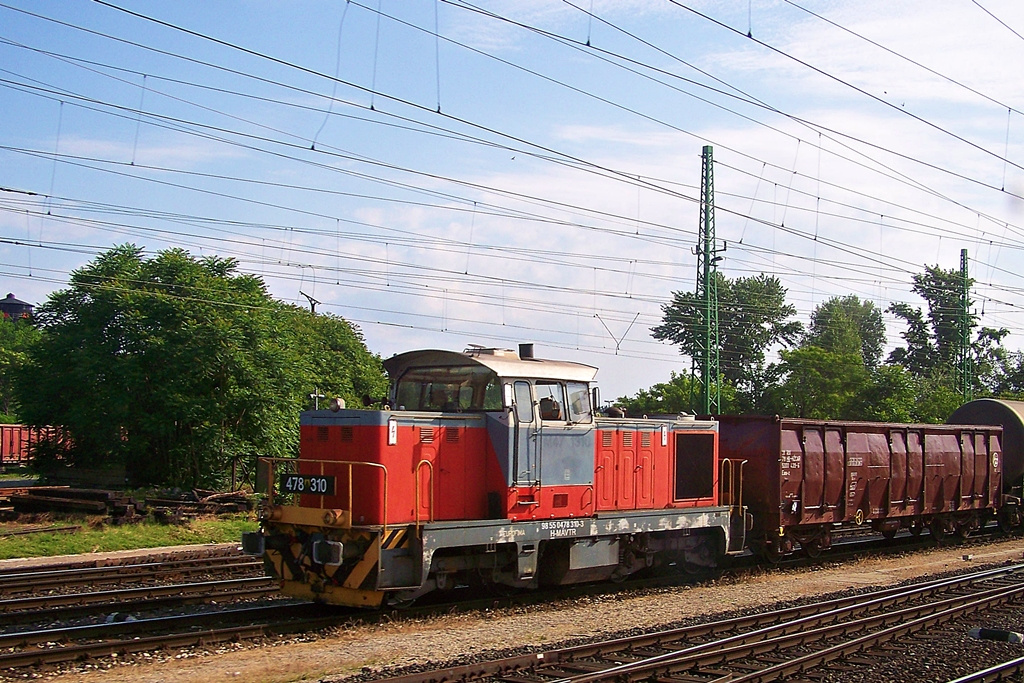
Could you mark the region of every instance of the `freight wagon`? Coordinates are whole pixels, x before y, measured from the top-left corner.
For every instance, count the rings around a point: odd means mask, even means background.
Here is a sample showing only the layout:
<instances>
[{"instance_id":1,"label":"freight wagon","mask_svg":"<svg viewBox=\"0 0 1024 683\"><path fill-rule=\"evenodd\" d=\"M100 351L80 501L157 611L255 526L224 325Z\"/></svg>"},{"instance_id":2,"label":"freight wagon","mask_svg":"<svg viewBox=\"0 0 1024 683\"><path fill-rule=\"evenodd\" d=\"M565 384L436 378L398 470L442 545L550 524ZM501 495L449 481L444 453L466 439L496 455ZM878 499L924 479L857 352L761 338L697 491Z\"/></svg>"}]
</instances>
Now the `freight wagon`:
<instances>
[{"instance_id":1,"label":"freight wagon","mask_svg":"<svg viewBox=\"0 0 1024 683\"><path fill-rule=\"evenodd\" d=\"M1001 426L919 425L832 421L771 417L720 416L720 447L723 458L744 462L743 499L754 520L750 536L751 548L773 562L800 546L812 557L830 545L834 528L867 525L891 539L902 527L917 535L926 527L939 540L950 534L965 536L993 518L1002 503Z\"/></svg>"}]
</instances>

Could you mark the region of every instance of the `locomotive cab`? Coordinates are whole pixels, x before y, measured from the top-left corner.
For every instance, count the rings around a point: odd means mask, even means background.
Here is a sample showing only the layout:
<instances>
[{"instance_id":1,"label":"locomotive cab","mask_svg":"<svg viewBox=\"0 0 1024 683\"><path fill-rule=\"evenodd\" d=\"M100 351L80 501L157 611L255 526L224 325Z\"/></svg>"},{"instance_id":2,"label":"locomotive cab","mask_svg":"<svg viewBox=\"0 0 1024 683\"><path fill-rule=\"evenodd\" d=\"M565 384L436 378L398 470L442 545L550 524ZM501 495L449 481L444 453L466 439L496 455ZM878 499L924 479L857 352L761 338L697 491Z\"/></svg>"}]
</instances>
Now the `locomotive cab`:
<instances>
[{"instance_id":1,"label":"locomotive cab","mask_svg":"<svg viewBox=\"0 0 1024 683\"><path fill-rule=\"evenodd\" d=\"M717 423L677 417L659 420L601 417L591 388L597 369L583 364L533 358L531 351L472 348L463 353L429 350L401 354L384 361L391 380L389 403L380 410L308 410L300 416L300 458L260 460L268 495L261 512L261 532L245 539L248 549L262 556L286 593L337 604L372 606L404 603L432 590L468 584L499 585L521 588L620 578L660 563L707 569L714 567L725 553L743 548L744 510L721 492Z\"/></svg>"}]
</instances>

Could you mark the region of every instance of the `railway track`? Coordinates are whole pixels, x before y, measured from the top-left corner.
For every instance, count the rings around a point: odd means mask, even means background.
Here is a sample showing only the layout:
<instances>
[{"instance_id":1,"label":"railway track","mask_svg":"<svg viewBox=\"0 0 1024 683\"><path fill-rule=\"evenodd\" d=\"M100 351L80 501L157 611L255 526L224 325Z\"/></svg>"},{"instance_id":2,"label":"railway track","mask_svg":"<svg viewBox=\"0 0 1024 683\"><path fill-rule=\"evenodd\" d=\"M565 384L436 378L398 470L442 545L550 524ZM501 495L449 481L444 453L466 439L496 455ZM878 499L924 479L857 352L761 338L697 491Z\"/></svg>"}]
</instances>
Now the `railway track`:
<instances>
[{"instance_id":1,"label":"railway track","mask_svg":"<svg viewBox=\"0 0 1024 683\"><path fill-rule=\"evenodd\" d=\"M53 618L54 610L59 610L60 618L65 620L93 615L103 615L115 611L123 613L141 610L150 611L212 601L222 602L265 597L275 594L279 589L277 581L269 577L248 577L232 579L69 594L36 596L0 600L0 614L4 614L4 622L6 627L16 624L37 623Z\"/></svg>"},{"instance_id":2,"label":"railway track","mask_svg":"<svg viewBox=\"0 0 1024 683\"><path fill-rule=\"evenodd\" d=\"M501 659L383 679L389 683L438 683L500 680L506 683L545 681L564 683L595 683L603 681L727 681L731 683L782 680L814 669L820 676L823 666L866 667L893 654L875 649L895 639L924 634L934 627L978 612L992 610L1024 597L1024 564L1016 565L829 601L628 638L525 654Z\"/></svg>"},{"instance_id":3,"label":"railway track","mask_svg":"<svg viewBox=\"0 0 1024 683\"><path fill-rule=\"evenodd\" d=\"M6 632L0 635L0 670L16 671L28 667L175 648L190 647L312 631L341 624L393 618L394 613L365 612L277 600L271 605L231 609L199 607L193 613L171 617L143 617L161 608L204 602L266 597L276 591L276 582L266 577L251 576L229 579L56 595L34 595L15 597L0 602ZM195 571L209 573L225 568L242 568L258 564L237 556L212 558L173 561L171 567L153 561L114 567L81 567L71 572L78 583L89 583L88 577L115 577L133 582ZM498 601L491 597L457 603L428 604L396 613L410 618L441 612L482 610L505 604L528 604L579 595L610 593L627 587L642 588L672 583L671 576L617 586L595 584L556 591L527 593ZM679 632L680 643L709 638L715 631L730 629L737 633L767 627L783 618L796 619L827 609L819 605L775 612L770 615L718 623L705 632L691 629ZM959 590L982 581L1024 582L1024 568L1013 568L961 579L920 584L915 591ZM563 661L563 653L497 664L500 670L520 671L539 663ZM640 643L609 654L615 661L633 660L654 645ZM409 678L407 683L427 681L471 680L468 671L452 672L438 677ZM871 599L909 602L898 590L873 593ZM822 604L832 611L856 604L860 599L849 598ZM34 574L38 583L57 583L60 570L48 569L52 577ZM895 544L902 552L916 548L921 541L909 538ZM63 623L50 629L31 628L57 617ZM74 623L105 615L109 623ZM779 647L775 636L762 638L770 647ZM585 649L571 655L572 659L584 662ZM15 584L16 574L8 572L0 577ZM668 645L666 652L687 649L681 645ZM891 550L894 542L886 542L878 551ZM807 622L800 622L799 629L812 630ZM846 553L835 553L838 562ZM658 675L679 678L659 671ZM556 671L555 678L566 677Z\"/></svg>"},{"instance_id":4,"label":"railway track","mask_svg":"<svg viewBox=\"0 0 1024 683\"><path fill-rule=\"evenodd\" d=\"M261 560L237 554L158 561L136 561L112 566L88 567L61 565L26 566L0 571L0 596L9 596L58 590L62 591L79 586L93 587L107 585L164 581L198 575L230 575L263 573Z\"/></svg>"},{"instance_id":5,"label":"railway track","mask_svg":"<svg viewBox=\"0 0 1024 683\"><path fill-rule=\"evenodd\" d=\"M119 622L20 631L0 635L0 671L47 665L172 648L211 645L239 640L306 631L337 624L347 617L346 611L307 603L274 604L168 617L158 617Z\"/></svg>"}]
</instances>

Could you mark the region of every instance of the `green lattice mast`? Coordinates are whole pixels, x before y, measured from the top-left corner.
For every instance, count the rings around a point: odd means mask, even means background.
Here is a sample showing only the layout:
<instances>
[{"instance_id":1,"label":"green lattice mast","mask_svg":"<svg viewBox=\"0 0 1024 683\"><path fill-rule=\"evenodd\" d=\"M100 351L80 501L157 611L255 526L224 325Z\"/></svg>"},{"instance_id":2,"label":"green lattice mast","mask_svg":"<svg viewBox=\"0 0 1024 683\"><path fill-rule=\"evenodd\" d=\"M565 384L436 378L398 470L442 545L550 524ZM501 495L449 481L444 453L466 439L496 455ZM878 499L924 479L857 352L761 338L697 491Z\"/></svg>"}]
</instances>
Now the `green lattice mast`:
<instances>
[{"instance_id":1,"label":"green lattice mast","mask_svg":"<svg viewBox=\"0 0 1024 683\"><path fill-rule=\"evenodd\" d=\"M968 270L968 249L961 249L959 306L958 310L958 341L957 368L958 388L964 403L973 400L973 360L971 348L970 285Z\"/></svg>"},{"instance_id":2,"label":"green lattice mast","mask_svg":"<svg viewBox=\"0 0 1024 683\"><path fill-rule=\"evenodd\" d=\"M697 258L697 293L702 305L698 322L699 358L694 358L694 374L700 386L700 414L711 415L720 413L720 385L718 305L717 288L717 262L722 259L716 255L714 215L713 159L711 146L704 146L702 157L702 176L698 244L695 251Z\"/></svg>"}]
</instances>

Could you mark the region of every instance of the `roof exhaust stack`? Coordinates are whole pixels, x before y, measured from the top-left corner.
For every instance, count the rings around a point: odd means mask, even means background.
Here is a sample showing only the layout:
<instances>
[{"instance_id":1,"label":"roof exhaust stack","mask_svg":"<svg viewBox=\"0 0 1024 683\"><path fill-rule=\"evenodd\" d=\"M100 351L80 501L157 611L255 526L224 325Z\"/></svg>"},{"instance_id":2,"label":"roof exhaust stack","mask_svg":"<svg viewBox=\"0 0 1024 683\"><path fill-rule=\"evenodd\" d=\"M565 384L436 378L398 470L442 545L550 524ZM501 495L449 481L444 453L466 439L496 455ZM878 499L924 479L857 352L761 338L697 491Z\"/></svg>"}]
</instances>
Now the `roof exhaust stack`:
<instances>
[{"instance_id":1,"label":"roof exhaust stack","mask_svg":"<svg viewBox=\"0 0 1024 683\"><path fill-rule=\"evenodd\" d=\"M519 355L521 359L534 359L534 345L531 343L520 343L519 346Z\"/></svg>"}]
</instances>

